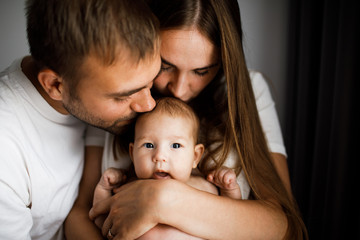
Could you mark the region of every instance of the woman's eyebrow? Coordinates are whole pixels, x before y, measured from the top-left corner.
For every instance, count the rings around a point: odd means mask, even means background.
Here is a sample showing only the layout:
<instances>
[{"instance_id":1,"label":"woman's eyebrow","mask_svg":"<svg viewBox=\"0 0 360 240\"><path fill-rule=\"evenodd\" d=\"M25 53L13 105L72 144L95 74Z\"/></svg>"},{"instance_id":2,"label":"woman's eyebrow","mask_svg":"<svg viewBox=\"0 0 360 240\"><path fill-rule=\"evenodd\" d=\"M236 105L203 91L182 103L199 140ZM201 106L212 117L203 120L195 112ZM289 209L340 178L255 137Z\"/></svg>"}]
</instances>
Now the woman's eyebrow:
<instances>
[{"instance_id":1,"label":"woman's eyebrow","mask_svg":"<svg viewBox=\"0 0 360 240\"><path fill-rule=\"evenodd\" d=\"M173 67L177 67L175 65L166 60L162 57L161 58L162 62Z\"/></svg>"},{"instance_id":2,"label":"woman's eyebrow","mask_svg":"<svg viewBox=\"0 0 360 240\"><path fill-rule=\"evenodd\" d=\"M194 69L195 70L207 70L214 67L218 65L220 63L214 63L208 66L203 67ZM173 64L166 60L162 57L161 58L162 62L173 67L175 67L177 66Z\"/></svg>"},{"instance_id":3,"label":"woman's eyebrow","mask_svg":"<svg viewBox=\"0 0 360 240\"><path fill-rule=\"evenodd\" d=\"M208 66L200 68L195 69L197 70L207 70L211 68L215 67L220 63L216 63L212 64Z\"/></svg>"}]
</instances>

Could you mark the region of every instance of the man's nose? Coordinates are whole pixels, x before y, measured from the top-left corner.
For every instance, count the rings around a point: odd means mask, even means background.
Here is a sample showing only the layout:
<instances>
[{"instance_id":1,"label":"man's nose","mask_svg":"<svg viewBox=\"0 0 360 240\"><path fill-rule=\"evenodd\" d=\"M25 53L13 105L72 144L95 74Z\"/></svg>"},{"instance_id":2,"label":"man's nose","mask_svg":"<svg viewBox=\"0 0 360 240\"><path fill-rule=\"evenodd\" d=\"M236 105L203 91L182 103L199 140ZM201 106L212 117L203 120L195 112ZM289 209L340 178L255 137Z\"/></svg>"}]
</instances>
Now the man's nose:
<instances>
[{"instance_id":1,"label":"man's nose","mask_svg":"<svg viewBox=\"0 0 360 240\"><path fill-rule=\"evenodd\" d=\"M142 89L137 95L135 101L134 100L131 106L132 110L139 113L143 112L147 112L152 110L155 107L156 103L152 96L149 88L144 88L146 89Z\"/></svg>"}]
</instances>

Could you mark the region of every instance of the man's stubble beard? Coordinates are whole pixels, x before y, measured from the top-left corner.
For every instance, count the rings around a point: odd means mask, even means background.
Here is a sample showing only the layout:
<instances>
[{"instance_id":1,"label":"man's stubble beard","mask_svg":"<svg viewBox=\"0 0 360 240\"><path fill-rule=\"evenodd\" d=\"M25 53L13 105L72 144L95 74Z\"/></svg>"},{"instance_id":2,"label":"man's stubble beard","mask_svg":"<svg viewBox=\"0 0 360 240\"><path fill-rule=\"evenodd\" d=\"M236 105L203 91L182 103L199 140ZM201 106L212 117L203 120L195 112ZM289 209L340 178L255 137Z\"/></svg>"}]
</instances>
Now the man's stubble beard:
<instances>
[{"instance_id":1,"label":"man's stubble beard","mask_svg":"<svg viewBox=\"0 0 360 240\"><path fill-rule=\"evenodd\" d=\"M95 116L88 112L82 103L80 99L72 97L70 103L66 105L63 101L63 106L67 111L70 114L79 120L88 124L94 127L102 129L116 135L123 134L121 133L125 132L128 127L134 120L136 116L136 114L122 118L118 119L115 121L109 124L109 123ZM128 121L126 124L122 123L126 121ZM133 120L133 121L129 121L129 120Z\"/></svg>"}]
</instances>

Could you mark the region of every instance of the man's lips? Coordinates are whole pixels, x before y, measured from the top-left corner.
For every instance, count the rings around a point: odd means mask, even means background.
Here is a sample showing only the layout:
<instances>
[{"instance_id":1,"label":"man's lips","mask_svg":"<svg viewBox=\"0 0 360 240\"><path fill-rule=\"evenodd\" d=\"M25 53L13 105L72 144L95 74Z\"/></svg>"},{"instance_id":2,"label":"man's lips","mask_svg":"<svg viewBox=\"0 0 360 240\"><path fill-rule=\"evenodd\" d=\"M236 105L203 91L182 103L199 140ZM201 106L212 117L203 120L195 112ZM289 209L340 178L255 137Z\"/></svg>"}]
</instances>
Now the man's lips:
<instances>
[{"instance_id":1,"label":"man's lips","mask_svg":"<svg viewBox=\"0 0 360 240\"><path fill-rule=\"evenodd\" d=\"M156 179L169 179L170 177L170 175L168 173L164 172L156 172L153 174L153 178Z\"/></svg>"}]
</instances>

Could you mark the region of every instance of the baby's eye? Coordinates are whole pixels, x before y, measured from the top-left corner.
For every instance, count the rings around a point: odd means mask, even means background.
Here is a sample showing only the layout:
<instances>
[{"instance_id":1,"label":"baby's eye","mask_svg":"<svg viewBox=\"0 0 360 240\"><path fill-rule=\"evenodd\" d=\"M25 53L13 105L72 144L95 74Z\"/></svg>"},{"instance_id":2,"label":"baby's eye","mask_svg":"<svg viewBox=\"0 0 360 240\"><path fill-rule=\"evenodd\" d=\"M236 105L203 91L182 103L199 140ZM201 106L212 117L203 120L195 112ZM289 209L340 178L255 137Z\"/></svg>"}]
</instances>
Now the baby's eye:
<instances>
[{"instance_id":1,"label":"baby's eye","mask_svg":"<svg viewBox=\"0 0 360 240\"><path fill-rule=\"evenodd\" d=\"M179 148L182 146L178 143L173 143L172 146L172 148L176 148L174 149Z\"/></svg>"},{"instance_id":2,"label":"baby's eye","mask_svg":"<svg viewBox=\"0 0 360 240\"><path fill-rule=\"evenodd\" d=\"M147 148L154 148L154 145L151 143L146 143L143 145Z\"/></svg>"}]
</instances>

